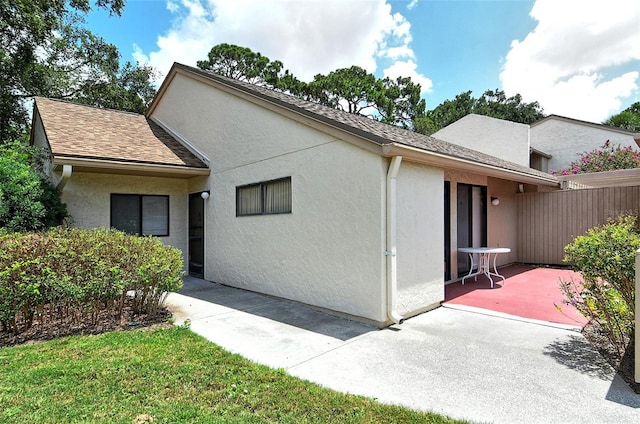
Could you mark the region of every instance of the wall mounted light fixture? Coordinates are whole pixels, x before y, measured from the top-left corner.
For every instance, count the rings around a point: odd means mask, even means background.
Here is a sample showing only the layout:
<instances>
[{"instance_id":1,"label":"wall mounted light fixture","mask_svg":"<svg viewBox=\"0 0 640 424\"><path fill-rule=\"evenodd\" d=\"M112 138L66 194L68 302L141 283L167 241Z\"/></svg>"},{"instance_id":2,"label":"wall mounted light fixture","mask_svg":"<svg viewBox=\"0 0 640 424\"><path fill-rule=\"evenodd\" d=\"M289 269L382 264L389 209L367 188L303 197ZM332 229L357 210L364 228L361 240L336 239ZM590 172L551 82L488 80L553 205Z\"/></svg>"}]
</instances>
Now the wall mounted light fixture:
<instances>
[{"instance_id":1,"label":"wall mounted light fixture","mask_svg":"<svg viewBox=\"0 0 640 424\"><path fill-rule=\"evenodd\" d=\"M207 200L210 196L210 191L203 191L201 194L201 198L205 200Z\"/></svg>"},{"instance_id":2,"label":"wall mounted light fixture","mask_svg":"<svg viewBox=\"0 0 640 424\"><path fill-rule=\"evenodd\" d=\"M498 197L491 197L491 204L495 206L498 206L500 203L500 201Z\"/></svg>"}]
</instances>

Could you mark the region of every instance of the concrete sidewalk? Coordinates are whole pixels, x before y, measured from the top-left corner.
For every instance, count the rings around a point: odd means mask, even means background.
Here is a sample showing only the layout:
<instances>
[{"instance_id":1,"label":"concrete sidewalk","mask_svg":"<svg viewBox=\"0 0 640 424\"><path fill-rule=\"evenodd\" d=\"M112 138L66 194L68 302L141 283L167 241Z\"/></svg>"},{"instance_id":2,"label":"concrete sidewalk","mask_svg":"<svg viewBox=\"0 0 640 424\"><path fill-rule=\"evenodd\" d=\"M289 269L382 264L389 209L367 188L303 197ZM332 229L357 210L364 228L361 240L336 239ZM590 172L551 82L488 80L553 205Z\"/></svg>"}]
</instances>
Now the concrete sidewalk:
<instances>
[{"instance_id":1,"label":"concrete sidewalk","mask_svg":"<svg viewBox=\"0 0 640 424\"><path fill-rule=\"evenodd\" d=\"M451 417L478 422L511 423L636 423L640 417L640 399L578 332L537 324L442 307L383 330L323 313L297 303L277 299L188 277L181 293L168 295L167 304L178 324L190 319L192 330L228 350L274 368L283 368L290 374L339 391L368 396L384 403L399 404L413 409L434 411Z\"/></svg>"}]
</instances>

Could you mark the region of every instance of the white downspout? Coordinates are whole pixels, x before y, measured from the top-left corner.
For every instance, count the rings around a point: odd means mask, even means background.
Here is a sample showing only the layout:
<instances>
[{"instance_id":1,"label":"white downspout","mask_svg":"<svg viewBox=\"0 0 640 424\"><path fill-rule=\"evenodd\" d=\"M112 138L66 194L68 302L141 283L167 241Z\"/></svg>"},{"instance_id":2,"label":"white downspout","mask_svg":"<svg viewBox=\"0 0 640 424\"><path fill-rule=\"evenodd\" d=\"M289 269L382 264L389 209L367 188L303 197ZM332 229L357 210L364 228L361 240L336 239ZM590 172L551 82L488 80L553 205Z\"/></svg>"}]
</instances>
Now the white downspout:
<instances>
[{"instance_id":1,"label":"white downspout","mask_svg":"<svg viewBox=\"0 0 640 424\"><path fill-rule=\"evenodd\" d=\"M386 197L386 249L385 253L387 261L387 315L395 324L400 324L405 320L395 309L395 300L397 289L397 203L396 185L397 176L400 166L402 160L402 156L393 156L387 174Z\"/></svg>"},{"instance_id":2,"label":"white downspout","mask_svg":"<svg viewBox=\"0 0 640 424\"><path fill-rule=\"evenodd\" d=\"M61 192L71 176L73 168L72 165L63 165L63 169L61 177L56 187L60 192Z\"/></svg>"}]
</instances>

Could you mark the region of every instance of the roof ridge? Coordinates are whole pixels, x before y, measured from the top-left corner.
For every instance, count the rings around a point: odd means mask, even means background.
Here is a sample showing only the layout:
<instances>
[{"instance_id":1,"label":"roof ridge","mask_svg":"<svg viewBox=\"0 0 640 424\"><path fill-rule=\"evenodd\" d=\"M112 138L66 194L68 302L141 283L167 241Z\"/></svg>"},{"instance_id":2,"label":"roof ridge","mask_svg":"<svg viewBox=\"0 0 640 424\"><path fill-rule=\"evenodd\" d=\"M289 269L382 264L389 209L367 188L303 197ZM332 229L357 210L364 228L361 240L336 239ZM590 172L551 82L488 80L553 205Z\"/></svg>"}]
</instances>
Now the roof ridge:
<instances>
[{"instance_id":1,"label":"roof ridge","mask_svg":"<svg viewBox=\"0 0 640 424\"><path fill-rule=\"evenodd\" d=\"M365 116L336 109L297 97L291 94L227 77L187 65L175 62L174 66L186 71L250 94L296 112L319 119L325 123L363 137L374 143L381 145L399 144L437 154L443 154L452 158L471 161L486 165L494 166L514 172L521 172L544 179L555 178L550 174L546 173L468 148L400 127L384 123Z\"/></svg>"},{"instance_id":2,"label":"roof ridge","mask_svg":"<svg viewBox=\"0 0 640 424\"><path fill-rule=\"evenodd\" d=\"M40 96L34 96L34 100L37 99L42 99L55 102L63 103L68 105L89 108L96 109L96 110L112 112L126 114L136 116L144 116L146 115L135 112L103 107L92 105L80 103L64 99Z\"/></svg>"},{"instance_id":3,"label":"roof ridge","mask_svg":"<svg viewBox=\"0 0 640 424\"><path fill-rule=\"evenodd\" d=\"M555 114L551 114L543 118L530 124L531 127L536 126L540 123L552 118L557 118L563 120L572 121L578 123L595 126L601 127L615 131L628 134L629 135L636 136L640 135L640 132L627 129L610 125L588 121Z\"/></svg>"}]
</instances>

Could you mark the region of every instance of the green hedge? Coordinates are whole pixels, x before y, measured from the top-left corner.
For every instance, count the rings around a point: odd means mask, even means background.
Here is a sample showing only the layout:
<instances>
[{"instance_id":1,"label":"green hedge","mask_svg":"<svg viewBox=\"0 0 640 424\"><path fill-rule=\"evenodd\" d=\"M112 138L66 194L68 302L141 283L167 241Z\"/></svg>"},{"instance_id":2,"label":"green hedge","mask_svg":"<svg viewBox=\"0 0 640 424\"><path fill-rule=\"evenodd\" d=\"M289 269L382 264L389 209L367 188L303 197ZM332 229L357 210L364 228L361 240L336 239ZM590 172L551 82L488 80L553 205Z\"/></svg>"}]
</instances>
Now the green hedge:
<instances>
[{"instance_id":1,"label":"green hedge","mask_svg":"<svg viewBox=\"0 0 640 424\"><path fill-rule=\"evenodd\" d=\"M183 266L182 253L177 249L166 245L154 238L132 236L116 230L92 230L56 228L42 233L0 233L0 323L5 330L16 332L30 328L35 318L41 321L54 318L69 321L95 320L105 310L120 314L127 296L133 299L133 313L138 314L153 314L162 303L167 292L176 291L182 286Z\"/></svg>"}]
</instances>

